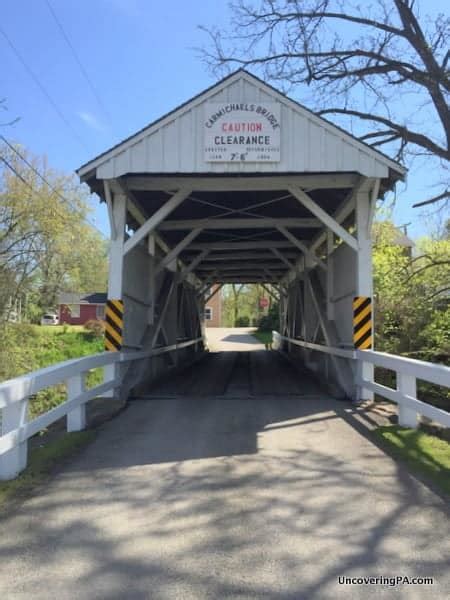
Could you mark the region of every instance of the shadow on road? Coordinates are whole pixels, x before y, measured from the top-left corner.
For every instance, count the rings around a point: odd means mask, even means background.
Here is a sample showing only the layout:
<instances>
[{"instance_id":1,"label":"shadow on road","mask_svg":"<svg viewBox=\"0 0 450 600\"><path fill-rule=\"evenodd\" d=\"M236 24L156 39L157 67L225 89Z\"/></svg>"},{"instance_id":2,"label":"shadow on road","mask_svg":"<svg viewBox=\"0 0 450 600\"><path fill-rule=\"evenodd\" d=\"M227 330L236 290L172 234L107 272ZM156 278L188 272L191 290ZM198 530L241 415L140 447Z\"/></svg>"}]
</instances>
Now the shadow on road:
<instances>
[{"instance_id":1,"label":"shadow on road","mask_svg":"<svg viewBox=\"0 0 450 600\"><path fill-rule=\"evenodd\" d=\"M248 334L230 334L225 337L219 339L223 342L250 344L261 345L261 342L252 336Z\"/></svg>"},{"instance_id":2,"label":"shadow on road","mask_svg":"<svg viewBox=\"0 0 450 600\"><path fill-rule=\"evenodd\" d=\"M63 598L161 599L184 598L216 598L286 600L304 598L379 597L380 587L353 588L338 585L338 576L386 575L435 576L435 586L421 587L419 595L398 595L398 588L390 597L444 598L447 567L445 521L441 506L396 464L382 456L375 447L365 442L349 424L355 418L349 406L326 399L221 400L210 403L185 398L168 401L135 402L118 421L107 424L100 438L57 480L50 491L37 500L4 529L0 546L0 561L5 597L13 597L18 588L44 599L43 581L52 581L52 593ZM20 559L21 581L7 574Z\"/></svg>"},{"instance_id":3,"label":"shadow on road","mask_svg":"<svg viewBox=\"0 0 450 600\"><path fill-rule=\"evenodd\" d=\"M318 392L314 394L228 397L181 396L176 398L135 400L118 418L102 426L98 439L53 480L50 486L2 524L0 543L0 590L4 598L48 599L48 581L54 597L93 599L228 599L283 600L379 597L383 591L391 598L446 598L449 587L448 558L450 533L443 503L372 443L365 424L365 412ZM339 576L434 576L435 585L401 588L338 585ZM262 380L266 366L265 357L254 373Z\"/></svg>"}]
</instances>

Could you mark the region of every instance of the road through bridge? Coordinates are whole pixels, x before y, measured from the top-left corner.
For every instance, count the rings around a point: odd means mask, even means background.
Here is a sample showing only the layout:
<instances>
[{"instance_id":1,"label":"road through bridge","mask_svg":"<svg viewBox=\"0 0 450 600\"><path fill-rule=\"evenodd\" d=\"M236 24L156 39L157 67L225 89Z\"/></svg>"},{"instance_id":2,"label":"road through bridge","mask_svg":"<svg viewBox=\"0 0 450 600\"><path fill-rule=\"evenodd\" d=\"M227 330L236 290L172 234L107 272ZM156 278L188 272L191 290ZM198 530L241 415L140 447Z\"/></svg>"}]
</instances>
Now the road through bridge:
<instances>
[{"instance_id":1,"label":"road through bridge","mask_svg":"<svg viewBox=\"0 0 450 600\"><path fill-rule=\"evenodd\" d=\"M376 598L383 592L391 598L447 599L450 582L448 566L450 532L444 502L387 456L367 438L366 413L348 402L337 402L312 379L305 378L300 390L293 365L284 359L270 360L271 354L239 330L222 331L223 342L215 333L215 350L230 350L209 357L213 364L194 380L189 372L182 378L162 383L150 396L133 398L120 416L102 426L96 440L53 479L48 486L0 524L0 589L2 598L47 600L50 595L66 599L158 600L247 599ZM339 584L339 577L383 576L433 577L433 585L364 586Z\"/></svg>"},{"instance_id":2,"label":"road through bridge","mask_svg":"<svg viewBox=\"0 0 450 600\"><path fill-rule=\"evenodd\" d=\"M424 417L450 427L450 414L417 398L417 379L450 388L450 367L377 352L373 344L371 226L376 205L406 175L403 166L293 101L246 71L239 70L78 169L79 178L107 205L111 230L105 352L48 367L0 384L0 479L14 479L27 465L28 439L61 418L72 432L86 427L86 405L95 398L120 398L128 409L103 427L97 440L41 493L2 526L0 567L7 597L48 597L49 591L63 598L262 598L363 597L380 589L336 584L338 576L389 575L435 576L436 586L395 588L398 597L445 597L447 544L442 502L388 458L364 436L360 403L379 395L397 404L399 424L415 428ZM261 284L279 306L279 325L273 333L273 351L262 350L242 332L229 332L208 352L203 308L211 295L228 283ZM65 384L67 401L30 421L28 401L44 388ZM395 387L384 386L373 377L376 366L395 372ZM90 389L85 376L93 369L103 369L103 382Z\"/></svg>"}]
</instances>

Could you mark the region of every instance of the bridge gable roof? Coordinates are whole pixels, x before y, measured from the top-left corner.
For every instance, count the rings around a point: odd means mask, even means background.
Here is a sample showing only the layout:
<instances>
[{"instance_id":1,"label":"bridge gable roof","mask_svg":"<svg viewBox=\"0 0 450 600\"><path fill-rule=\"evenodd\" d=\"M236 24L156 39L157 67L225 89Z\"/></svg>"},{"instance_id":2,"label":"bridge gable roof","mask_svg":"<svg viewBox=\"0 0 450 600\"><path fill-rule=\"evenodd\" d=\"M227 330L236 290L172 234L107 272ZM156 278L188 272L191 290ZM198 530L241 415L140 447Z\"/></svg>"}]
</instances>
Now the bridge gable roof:
<instances>
[{"instance_id":1,"label":"bridge gable roof","mask_svg":"<svg viewBox=\"0 0 450 600\"><path fill-rule=\"evenodd\" d=\"M245 70L235 72L84 165L77 171L82 180L108 179L130 174L148 173L161 174L229 174L238 172L242 174L325 173L354 172L366 176L392 180L402 179L406 171L402 166L383 154L357 139L347 132L314 113ZM274 103L280 106L280 162L243 163L207 162L204 156L204 138L205 120L208 103Z\"/></svg>"}]
</instances>

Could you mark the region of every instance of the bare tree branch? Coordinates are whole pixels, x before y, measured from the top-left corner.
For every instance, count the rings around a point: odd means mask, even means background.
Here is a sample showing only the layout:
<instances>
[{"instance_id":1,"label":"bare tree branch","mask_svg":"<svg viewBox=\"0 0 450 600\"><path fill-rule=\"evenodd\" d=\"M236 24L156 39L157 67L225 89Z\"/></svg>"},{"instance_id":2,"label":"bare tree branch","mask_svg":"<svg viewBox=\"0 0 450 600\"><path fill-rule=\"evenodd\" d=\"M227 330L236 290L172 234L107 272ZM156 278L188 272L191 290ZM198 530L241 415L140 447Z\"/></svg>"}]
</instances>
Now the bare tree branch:
<instances>
[{"instance_id":1,"label":"bare tree branch","mask_svg":"<svg viewBox=\"0 0 450 600\"><path fill-rule=\"evenodd\" d=\"M450 150L439 146L425 135L395 123L388 119L379 115L372 114L345 108L331 108L318 111L317 114L321 115L333 113L337 114L341 114L358 117L359 119L377 122L389 127L394 131L403 139L407 142L416 144L426 149L430 153L445 159L450 160Z\"/></svg>"},{"instance_id":2,"label":"bare tree branch","mask_svg":"<svg viewBox=\"0 0 450 600\"><path fill-rule=\"evenodd\" d=\"M437 195L425 201L420 202L413 205L414 208L436 203L437 202L441 200L450 198L450 190L446 189L444 192Z\"/></svg>"},{"instance_id":3,"label":"bare tree branch","mask_svg":"<svg viewBox=\"0 0 450 600\"><path fill-rule=\"evenodd\" d=\"M450 162L450 80L449 63L450 19L441 13L433 20L418 19L418 3L410 0L375 0L361 5L340 0L236 0L232 6L234 19L231 31L226 34L218 30L208 31L211 44L203 52L204 59L213 69L228 68L235 65L260 69L266 78L292 88L307 84L316 98L317 114L345 115L375 127L359 138L375 147L386 146L398 157L426 154ZM448 197L445 192L434 197L435 203ZM333 108L326 107L325 102L332 103Z\"/></svg>"}]
</instances>

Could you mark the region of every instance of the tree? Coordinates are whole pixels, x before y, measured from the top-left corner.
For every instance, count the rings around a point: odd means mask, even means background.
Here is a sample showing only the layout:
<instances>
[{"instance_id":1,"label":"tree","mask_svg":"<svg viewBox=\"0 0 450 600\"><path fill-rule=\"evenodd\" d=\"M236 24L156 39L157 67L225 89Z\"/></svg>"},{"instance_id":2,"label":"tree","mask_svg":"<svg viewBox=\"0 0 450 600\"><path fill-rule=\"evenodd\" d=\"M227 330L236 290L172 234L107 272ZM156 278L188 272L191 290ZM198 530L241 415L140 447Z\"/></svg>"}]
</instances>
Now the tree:
<instances>
[{"instance_id":1,"label":"tree","mask_svg":"<svg viewBox=\"0 0 450 600\"><path fill-rule=\"evenodd\" d=\"M106 290L107 274L107 244L94 229L79 218L73 215L67 219L65 230L60 231L55 237L51 232L43 236L42 254L38 272L39 305L44 311L55 307L58 302L58 297L61 291L89 292Z\"/></svg>"},{"instance_id":2,"label":"tree","mask_svg":"<svg viewBox=\"0 0 450 600\"><path fill-rule=\"evenodd\" d=\"M264 289L261 284L250 284L246 285L242 284L227 284L222 288L223 314L223 321L225 326L239 326L238 324L242 322L241 319L248 320L249 325L254 326L258 326L263 314L259 301L264 296L269 298L269 307L272 307L272 298ZM278 305L276 305L276 314L278 314Z\"/></svg>"},{"instance_id":3,"label":"tree","mask_svg":"<svg viewBox=\"0 0 450 600\"><path fill-rule=\"evenodd\" d=\"M419 16L419 6L415 0L375 0L371 4L339 0L239 0L232 5L233 20L230 32L224 36L219 29L209 31L212 43L204 52L204 57L212 67L221 69L238 65L260 69L267 79L283 85L287 92L306 84L313 95L311 100L319 115L331 115L347 128L356 127L360 139L378 148L387 147L399 159L415 156L429 157L440 166L437 182L442 189L417 205L446 201L450 196L448 171L450 158L450 111L448 102L450 89L449 64L450 19L441 14L432 19Z\"/></svg>"},{"instance_id":4,"label":"tree","mask_svg":"<svg viewBox=\"0 0 450 600\"><path fill-rule=\"evenodd\" d=\"M35 316L55 307L59 293L63 291L103 291L106 287L107 271L106 244L99 234L86 221L88 211L87 196L73 178L50 170L43 159L38 159L22 149L18 155L14 148L6 146L0 148L0 317L4 317L6 309L16 298L26 298L30 309L35 305Z\"/></svg>"},{"instance_id":5,"label":"tree","mask_svg":"<svg viewBox=\"0 0 450 600\"><path fill-rule=\"evenodd\" d=\"M411 257L403 246L396 244L399 233L391 222L380 222L374 224L374 277L376 350L408 355L427 360L449 362L450 355L450 240L444 238L440 239L423 238L416 243L415 256Z\"/></svg>"},{"instance_id":6,"label":"tree","mask_svg":"<svg viewBox=\"0 0 450 600\"><path fill-rule=\"evenodd\" d=\"M234 326L236 326L237 325L239 309L239 298L245 288L244 284L237 285L239 284L231 284L231 287L233 299L233 305L234 313L233 311L234 321Z\"/></svg>"}]
</instances>

